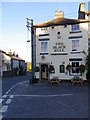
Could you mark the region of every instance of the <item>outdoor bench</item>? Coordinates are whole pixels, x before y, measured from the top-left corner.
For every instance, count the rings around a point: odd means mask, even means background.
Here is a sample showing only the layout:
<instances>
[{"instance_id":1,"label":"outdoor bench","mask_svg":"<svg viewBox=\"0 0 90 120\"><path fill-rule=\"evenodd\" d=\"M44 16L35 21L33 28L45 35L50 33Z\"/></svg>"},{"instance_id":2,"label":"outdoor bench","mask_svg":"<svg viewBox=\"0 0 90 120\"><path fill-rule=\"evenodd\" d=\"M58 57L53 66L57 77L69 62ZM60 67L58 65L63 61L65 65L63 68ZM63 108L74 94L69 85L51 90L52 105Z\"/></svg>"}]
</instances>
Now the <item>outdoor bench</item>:
<instances>
[{"instance_id":1,"label":"outdoor bench","mask_svg":"<svg viewBox=\"0 0 90 120\"><path fill-rule=\"evenodd\" d=\"M50 82L51 84L56 83L59 85L60 85L60 83L61 79L60 81L58 77L53 77Z\"/></svg>"},{"instance_id":2,"label":"outdoor bench","mask_svg":"<svg viewBox=\"0 0 90 120\"><path fill-rule=\"evenodd\" d=\"M81 83L79 84L83 85L83 79L79 77L74 77L71 81L73 86L75 83Z\"/></svg>"}]
</instances>

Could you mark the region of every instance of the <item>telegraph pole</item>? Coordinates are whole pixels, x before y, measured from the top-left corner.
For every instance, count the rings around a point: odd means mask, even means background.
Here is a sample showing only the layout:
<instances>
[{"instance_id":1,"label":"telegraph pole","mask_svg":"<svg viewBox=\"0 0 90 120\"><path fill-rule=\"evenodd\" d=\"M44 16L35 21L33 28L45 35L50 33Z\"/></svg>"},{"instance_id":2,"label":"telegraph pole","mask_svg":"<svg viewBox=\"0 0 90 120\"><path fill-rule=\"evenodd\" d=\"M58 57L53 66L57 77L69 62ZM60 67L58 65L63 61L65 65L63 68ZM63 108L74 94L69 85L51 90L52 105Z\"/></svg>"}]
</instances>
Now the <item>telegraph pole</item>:
<instances>
[{"instance_id":1,"label":"telegraph pole","mask_svg":"<svg viewBox=\"0 0 90 120\"><path fill-rule=\"evenodd\" d=\"M33 37L34 33L33 26L33 19L31 19L27 18L27 26L26 24L27 29L31 32L31 59L32 57L31 62L31 83L34 83L34 41ZM30 29L31 29L31 30L30 31Z\"/></svg>"},{"instance_id":2,"label":"telegraph pole","mask_svg":"<svg viewBox=\"0 0 90 120\"><path fill-rule=\"evenodd\" d=\"M33 20L31 18L31 42L32 54L32 83L34 83L34 42L33 37L34 33L33 26Z\"/></svg>"}]
</instances>

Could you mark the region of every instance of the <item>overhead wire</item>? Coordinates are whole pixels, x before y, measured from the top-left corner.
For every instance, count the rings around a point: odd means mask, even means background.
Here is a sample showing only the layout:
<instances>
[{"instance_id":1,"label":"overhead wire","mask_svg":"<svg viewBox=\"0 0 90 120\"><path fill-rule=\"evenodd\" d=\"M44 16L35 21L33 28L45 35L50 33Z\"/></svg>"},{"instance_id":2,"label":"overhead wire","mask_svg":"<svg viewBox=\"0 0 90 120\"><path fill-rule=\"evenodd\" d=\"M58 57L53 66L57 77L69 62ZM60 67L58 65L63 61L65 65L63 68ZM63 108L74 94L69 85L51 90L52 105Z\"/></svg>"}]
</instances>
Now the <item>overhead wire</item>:
<instances>
[{"instance_id":1,"label":"overhead wire","mask_svg":"<svg viewBox=\"0 0 90 120\"><path fill-rule=\"evenodd\" d=\"M52 15L54 16L49 16L41 17L37 17L33 18L35 23L39 22L43 22L43 21L52 19L56 16ZM69 17L75 17L76 18L77 17L76 13L64 13L64 16Z\"/></svg>"}]
</instances>

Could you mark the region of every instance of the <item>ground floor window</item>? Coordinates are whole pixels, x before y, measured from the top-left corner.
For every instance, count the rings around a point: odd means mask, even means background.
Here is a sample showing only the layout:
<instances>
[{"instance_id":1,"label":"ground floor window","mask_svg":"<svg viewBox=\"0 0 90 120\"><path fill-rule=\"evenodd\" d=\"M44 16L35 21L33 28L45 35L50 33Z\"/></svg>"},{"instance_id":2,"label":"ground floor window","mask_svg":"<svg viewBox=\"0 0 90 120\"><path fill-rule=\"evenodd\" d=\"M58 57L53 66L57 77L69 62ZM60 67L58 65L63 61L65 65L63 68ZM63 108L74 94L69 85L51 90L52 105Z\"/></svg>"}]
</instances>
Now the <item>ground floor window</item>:
<instances>
[{"instance_id":1,"label":"ground floor window","mask_svg":"<svg viewBox=\"0 0 90 120\"><path fill-rule=\"evenodd\" d=\"M60 73L65 73L65 65L60 65L59 67Z\"/></svg>"},{"instance_id":2,"label":"ground floor window","mask_svg":"<svg viewBox=\"0 0 90 120\"><path fill-rule=\"evenodd\" d=\"M73 62L71 63L72 67L71 70L71 74L76 74L77 75L78 74L79 76L80 72L79 67L79 62Z\"/></svg>"}]
</instances>

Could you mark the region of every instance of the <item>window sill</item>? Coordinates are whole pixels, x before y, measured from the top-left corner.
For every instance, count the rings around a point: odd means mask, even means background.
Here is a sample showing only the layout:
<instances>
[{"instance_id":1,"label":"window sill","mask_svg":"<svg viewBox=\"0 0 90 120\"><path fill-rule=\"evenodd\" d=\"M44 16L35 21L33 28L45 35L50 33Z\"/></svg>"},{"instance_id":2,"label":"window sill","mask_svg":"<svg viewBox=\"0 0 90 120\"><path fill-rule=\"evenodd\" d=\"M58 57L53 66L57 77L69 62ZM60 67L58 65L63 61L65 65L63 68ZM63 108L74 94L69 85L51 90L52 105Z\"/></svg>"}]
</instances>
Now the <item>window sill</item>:
<instances>
[{"instance_id":1,"label":"window sill","mask_svg":"<svg viewBox=\"0 0 90 120\"><path fill-rule=\"evenodd\" d=\"M80 30L78 31L70 31L70 34L75 33L81 33L83 31Z\"/></svg>"},{"instance_id":2,"label":"window sill","mask_svg":"<svg viewBox=\"0 0 90 120\"><path fill-rule=\"evenodd\" d=\"M50 53L40 53L40 55L48 55Z\"/></svg>"},{"instance_id":3,"label":"window sill","mask_svg":"<svg viewBox=\"0 0 90 120\"><path fill-rule=\"evenodd\" d=\"M81 74L79 72L78 75L77 74L77 73L71 73L70 76L77 76L81 76Z\"/></svg>"},{"instance_id":4,"label":"window sill","mask_svg":"<svg viewBox=\"0 0 90 120\"><path fill-rule=\"evenodd\" d=\"M82 52L78 51L71 51L70 54L80 54Z\"/></svg>"},{"instance_id":5,"label":"window sill","mask_svg":"<svg viewBox=\"0 0 90 120\"><path fill-rule=\"evenodd\" d=\"M51 53L51 55L68 55L68 53L66 52L53 52L55 53Z\"/></svg>"}]
</instances>

